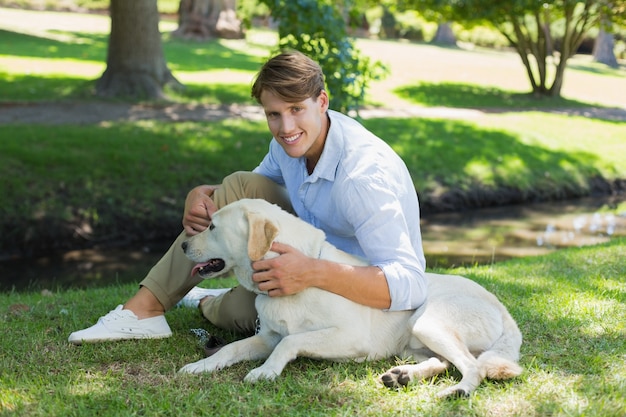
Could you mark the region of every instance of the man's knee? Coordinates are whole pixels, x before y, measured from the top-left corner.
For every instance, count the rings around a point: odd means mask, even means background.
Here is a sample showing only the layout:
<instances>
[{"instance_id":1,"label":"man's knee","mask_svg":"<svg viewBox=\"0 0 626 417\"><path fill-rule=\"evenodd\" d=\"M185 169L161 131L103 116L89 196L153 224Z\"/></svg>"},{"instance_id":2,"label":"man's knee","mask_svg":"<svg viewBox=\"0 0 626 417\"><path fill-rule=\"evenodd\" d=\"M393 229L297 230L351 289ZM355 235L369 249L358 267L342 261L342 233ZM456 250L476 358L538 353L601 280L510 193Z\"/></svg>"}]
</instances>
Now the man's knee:
<instances>
[{"instance_id":1,"label":"man's knee","mask_svg":"<svg viewBox=\"0 0 626 417\"><path fill-rule=\"evenodd\" d=\"M270 179L262 175L251 172L243 171L237 171L225 177L220 188L215 195L215 202L220 208L235 201L246 198L255 198L264 199L269 202L278 205L288 211L293 212L292 206L287 193L285 187L276 183Z\"/></svg>"},{"instance_id":2,"label":"man's knee","mask_svg":"<svg viewBox=\"0 0 626 417\"><path fill-rule=\"evenodd\" d=\"M257 314L255 304L256 294L245 290L242 286L237 286L228 292L211 300L208 300L201 306L203 314L211 323L220 328L246 335L252 334L256 331Z\"/></svg>"}]
</instances>

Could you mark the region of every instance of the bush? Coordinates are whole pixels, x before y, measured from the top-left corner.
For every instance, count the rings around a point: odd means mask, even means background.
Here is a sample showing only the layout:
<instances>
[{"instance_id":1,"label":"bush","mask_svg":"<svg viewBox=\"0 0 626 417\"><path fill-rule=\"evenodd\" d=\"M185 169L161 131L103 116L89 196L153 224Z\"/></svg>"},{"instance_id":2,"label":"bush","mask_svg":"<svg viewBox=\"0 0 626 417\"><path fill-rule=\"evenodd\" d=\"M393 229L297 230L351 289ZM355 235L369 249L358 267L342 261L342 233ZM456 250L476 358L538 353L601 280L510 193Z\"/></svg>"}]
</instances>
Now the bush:
<instances>
[{"instance_id":1,"label":"bush","mask_svg":"<svg viewBox=\"0 0 626 417\"><path fill-rule=\"evenodd\" d=\"M403 13L399 13L396 17L399 38L408 39L414 41L423 41L425 37L423 27L426 23L424 19L415 11L408 11Z\"/></svg>"},{"instance_id":2,"label":"bush","mask_svg":"<svg viewBox=\"0 0 626 417\"><path fill-rule=\"evenodd\" d=\"M470 29L462 29L456 32L458 41L467 42L480 47L493 48L505 48L510 46L508 41L500 32L495 29L484 26L476 26Z\"/></svg>"},{"instance_id":3,"label":"bush","mask_svg":"<svg viewBox=\"0 0 626 417\"><path fill-rule=\"evenodd\" d=\"M323 69L330 98L331 108L344 112L356 110L364 104L366 92L371 81L379 79L386 75L386 68L378 61L374 62L355 48L353 39L348 36L345 23L335 4L311 0L300 0L296 2L280 0L262 0L272 12L272 17L278 22L279 42L279 50L292 49L300 51L317 61Z\"/></svg>"}]
</instances>

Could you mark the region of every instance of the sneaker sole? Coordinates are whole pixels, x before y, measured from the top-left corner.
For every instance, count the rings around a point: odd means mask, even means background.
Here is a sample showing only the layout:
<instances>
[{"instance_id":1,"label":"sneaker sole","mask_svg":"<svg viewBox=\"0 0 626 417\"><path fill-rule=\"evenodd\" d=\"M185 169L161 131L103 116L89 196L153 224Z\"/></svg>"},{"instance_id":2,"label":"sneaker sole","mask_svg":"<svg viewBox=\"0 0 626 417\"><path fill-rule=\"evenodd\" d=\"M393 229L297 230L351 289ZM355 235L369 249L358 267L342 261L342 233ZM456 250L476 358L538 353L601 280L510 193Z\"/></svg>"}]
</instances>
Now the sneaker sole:
<instances>
[{"instance_id":1,"label":"sneaker sole","mask_svg":"<svg viewBox=\"0 0 626 417\"><path fill-rule=\"evenodd\" d=\"M69 338L68 340L71 344L78 345L94 343L109 342L129 340L152 339L162 339L171 337L172 333L167 334L153 335L126 335L115 338L115 337L94 338L90 339L75 339Z\"/></svg>"}]
</instances>

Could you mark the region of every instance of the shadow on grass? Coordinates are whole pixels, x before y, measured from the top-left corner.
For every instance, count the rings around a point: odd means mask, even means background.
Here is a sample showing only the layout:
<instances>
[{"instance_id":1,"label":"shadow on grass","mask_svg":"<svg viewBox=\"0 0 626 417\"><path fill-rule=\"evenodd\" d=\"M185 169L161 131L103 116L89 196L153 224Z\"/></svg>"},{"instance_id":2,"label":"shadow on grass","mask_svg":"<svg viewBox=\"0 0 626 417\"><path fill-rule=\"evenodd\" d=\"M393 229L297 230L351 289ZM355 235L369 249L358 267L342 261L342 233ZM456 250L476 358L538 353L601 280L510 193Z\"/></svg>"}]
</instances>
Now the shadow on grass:
<instances>
[{"instance_id":1,"label":"shadow on grass","mask_svg":"<svg viewBox=\"0 0 626 417\"><path fill-rule=\"evenodd\" d=\"M417 85L398 88L394 92L405 99L421 105L430 106L439 106L465 108L491 108L516 110L536 109L562 107L581 107L592 106L587 103L561 98L543 97L539 98L529 93L523 93L508 91L493 87L470 84L448 82L434 83L423 82Z\"/></svg>"},{"instance_id":2,"label":"shadow on grass","mask_svg":"<svg viewBox=\"0 0 626 417\"><path fill-rule=\"evenodd\" d=\"M368 119L363 122L371 130L382 137L399 153L407 165L416 184L424 211L456 210L506 204L580 196L588 191L589 180L601 176L597 168L598 157L584 152L562 151L524 144L519 138L507 131L482 128L470 123L454 120L404 119Z\"/></svg>"},{"instance_id":3,"label":"shadow on grass","mask_svg":"<svg viewBox=\"0 0 626 417\"><path fill-rule=\"evenodd\" d=\"M93 61L106 62L108 42L108 34L92 34L68 32L56 32L62 37L58 40L17 33L0 29L0 55L4 55L28 58L57 59L71 59L83 61ZM165 57L171 70L186 71L206 71L212 69L226 69L246 71L257 71L262 62L262 58L251 56L226 47L218 40L209 41L200 43L164 37L163 46Z\"/></svg>"},{"instance_id":4,"label":"shadow on grass","mask_svg":"<svg viewBox=\"0 0 626 417\"><path fill-rule=\"evenodd\" d=\"M2 100L37 101L48 99L57 101L76 99L95 100L94 91L97 78L89 79L54 74L50 75L33 75L11 74L0 72L0 91L3 91ZM179 102L201 102L205 104L251 104L255 102L250 96L250 86L246 84L193 84L187 83L182 91L173 91L166 87L165 91L172 100Z\"/></svg>"},{"instance_id":5,"label":"shadow on grass","mask_svg":"<svg viewBox=\"0 0 626 417\"><path fill-rule=\"evenodd\" d=\"M401 87L393 91L399 96L413 103L424 106L436 106L456 108L468 108L479 109L487 113L538 111L579 116L616 122L626 122L626 110L622 108L610 107L557 97L539 97L529 93L523 93L508 91L493 87L450 82L432 83L422 82L417 85Z\"/></svg>"},{"instance_id":6,"label":"shadow on grass","mask_svg":"<svg viewBox=\"0 0 626 417\"><path fill-rule=\"evenodd\" d=\"M13 32L5 30L0 30L0 55L28 58L51 59L71 59L85 61L98 61L105 62L107 51L108 35L100 34L66 33L63 38L59 40Z\"/></svg>"},{"instance_id":7,"label":"shadow on grass","mask_svg":"<svg viewBox=\"0 0 626 417\"><path fill-rule=\"evenodd\" d=\"M618 68L613 68L603 64L598 63L584 64L580 64L568 63L567 68L570 69L589 73L598 75L613 76L617 77L624 76L623 72L626 71L626 65L618 64Z\"/></svg>"},{"instance_id":8,"label":"shadow on grass","mask_svg":"<svg viewBox=\"0 0 626 417\"><path fill-rule=\"evenodd\" d=\"M108 35L64 33L63 41L39 37L0 30L0 55L57 60L98 61L105 65ZM225 69L256 72L261 64L261 59L241 53L226 47L217 40L201 43L173 39L164 41L164 52L170 69L174 71L205 71L215 69ZM95 80L57 74L46 75L0 73L0 91L3 91L3 100L84 99L92 97ZM229 84L224 86L212 84L208 78L206 84L188 84L183 92L169 92L173 99L181 101L201 101L206 104L252 103L248 84Z\"/></svg>"},{"instance_id":9,"label":"shadow on grass","mask_svg":"<svg viewBox=\"0 0 626 417\"><path fill-rule=\"evenodd\" d=\"M93 98L93 93L95 85L95 80L87 80L84 78L79 78L67 76L49 75L27 75L9 74L0 72L0 91L3 91L3 95L2 100L6 101L17 100L40 100L48 98L53 100Z\"/></svg>"},{"instance_id":10,"label":"shadow on grass","mask_svg":"<svg viewBox=\"0 0 626 417\"><path fill-rule=\"evenodd\" d=\"M0 187L0 254L14 253L28 256L74 248L146 241L164 238L169 239L180 231L180 214L186 193L194 186L205 183L218 183L235 168L252 170L267 151L269 137L262 123L232 120L206 123L134 123L107 125L59 126L0 125L0 136L6 139L0 145L0 177L14 179ZM84 225L89 225L86 233L80 232Z\"/></svg>"},{"instance_id":11,"label":"shadow on grass","mask_svg":"<svg viewBox=\"0 0 626 417\"><path fill-rule=\"evenodd\" d=\"M25 251L37 252L52 248L64 249L108 241L138 241L169 236L180 227L179 211L186 191L197 184L218 182L234 168L252 169L266 152L269 138L263 123L240 120L226 120L219 122L140 123L116 124L108 126L0 126L0 136L5 138L0 147L0 175L15 179L0 189L0 218L4 219L1 229L0 252ZM508 132L484 129L459 121L416 119L370 119L365 123L373 132L385 137L406 163L415 181L424 213L561 197L586 193L589 179L600 175L593 164L598 164L596 156L580 152L563 152L524 144ZM89 225L88 239L76 234L85 225Z\"/></svg>"}]
</instances>

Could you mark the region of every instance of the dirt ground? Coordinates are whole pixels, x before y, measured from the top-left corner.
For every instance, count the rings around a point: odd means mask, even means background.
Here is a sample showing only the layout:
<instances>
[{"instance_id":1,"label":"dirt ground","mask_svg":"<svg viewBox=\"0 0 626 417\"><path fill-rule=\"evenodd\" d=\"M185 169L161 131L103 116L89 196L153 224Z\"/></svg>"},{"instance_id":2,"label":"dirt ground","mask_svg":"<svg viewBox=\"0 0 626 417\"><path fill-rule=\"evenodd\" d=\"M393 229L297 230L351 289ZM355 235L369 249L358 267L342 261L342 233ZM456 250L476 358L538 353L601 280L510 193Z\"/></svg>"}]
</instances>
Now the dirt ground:
<instances>
[{"instance_id":1,"label":"dirt ground","mask_svg":"<svg viewBox=\"0 0 626 417\"><path fill-rule=\"evenodd\" d=\"M63 102L0 102L0 124L22 123L29 124L77 124L81 125L108 122L148 120L156 120L176 122L183 121L203 121L220 120L232 117L239 117L252 120L263 120L264 116L260 107L256 106L228 105L204 105L170 104L153 105L109 102L103 101L65 101ZM497 109L485 110L433 107L421 107L395 104L395 107L362 109L359 113L362 118L385 117L413 117L471 119L479 118L491 112L498 112ZM626 121L626 108L591 108L554 109L549 112L596 118L615 121Z\"/></svg>"}]
</instances>

